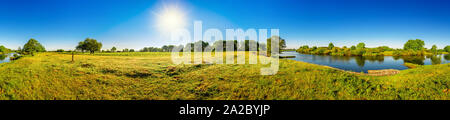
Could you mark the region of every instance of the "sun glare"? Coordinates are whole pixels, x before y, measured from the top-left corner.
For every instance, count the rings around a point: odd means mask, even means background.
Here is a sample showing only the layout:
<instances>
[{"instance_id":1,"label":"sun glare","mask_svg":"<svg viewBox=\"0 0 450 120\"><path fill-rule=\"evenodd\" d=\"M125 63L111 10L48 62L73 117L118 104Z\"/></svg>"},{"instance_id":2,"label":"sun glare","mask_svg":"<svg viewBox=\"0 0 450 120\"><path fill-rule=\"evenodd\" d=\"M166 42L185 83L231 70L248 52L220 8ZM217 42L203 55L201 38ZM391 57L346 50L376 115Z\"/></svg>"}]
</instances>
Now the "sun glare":
<instances>
[{"instance_id":1,"label":"sun glare","mask_svg":"<svg viewBox=\"0 0 450 120\"><path fill-rule=\"evenodd\" d=\"M178 28L184 28L186 24L185 15L179 7L175 6L164 6L164 8L158 13L156 13L157 21L156 25L158 28L160 30L164 32L169 32L177 29Z\"/></svg>"}]
</instances>

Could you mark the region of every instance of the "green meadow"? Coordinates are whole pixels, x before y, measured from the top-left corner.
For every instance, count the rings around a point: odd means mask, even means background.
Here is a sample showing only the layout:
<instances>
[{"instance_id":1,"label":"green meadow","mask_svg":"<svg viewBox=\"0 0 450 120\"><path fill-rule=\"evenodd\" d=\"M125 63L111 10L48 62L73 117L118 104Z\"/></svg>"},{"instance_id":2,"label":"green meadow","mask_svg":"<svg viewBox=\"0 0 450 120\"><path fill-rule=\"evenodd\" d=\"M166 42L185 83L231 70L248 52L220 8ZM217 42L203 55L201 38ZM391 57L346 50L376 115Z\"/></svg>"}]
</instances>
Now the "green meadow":
<instances>
[{"instance_id":1,"label":"green meadow","mask_svg":"<svg viewBox=\"0 0 450 120\"><path fill-rule=\"evenodd\" d=\"M17 60L7 63L0 63L0 99L5 100L381 100L450 100L450 64L417 66L413 69L403 70L398 74L391 76L370 76L355 74L318 65L291 60L281 59L278 73L274 75L260 75L260 68L266 66L262 64L183 64L179 65L173 64L170 52L136 52L81 54L76 54L72 63L72 54L51 52L41 52L31 56L25 56ZM265 59L264 55L258 58Z\"/></svg>"}]
</instances>

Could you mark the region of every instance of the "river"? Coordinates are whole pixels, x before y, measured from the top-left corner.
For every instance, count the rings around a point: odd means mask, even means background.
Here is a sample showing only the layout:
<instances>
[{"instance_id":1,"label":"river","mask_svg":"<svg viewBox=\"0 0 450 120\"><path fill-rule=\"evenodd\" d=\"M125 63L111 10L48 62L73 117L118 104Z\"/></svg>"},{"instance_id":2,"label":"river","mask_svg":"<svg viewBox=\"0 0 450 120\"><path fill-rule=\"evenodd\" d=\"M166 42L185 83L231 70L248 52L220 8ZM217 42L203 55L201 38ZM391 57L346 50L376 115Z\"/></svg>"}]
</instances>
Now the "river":
<instances>
[{"instance_id":1,"label":"river","mask_svg":"<svg viewBox=\"0 0 450 120\"><path fill-rule=\"evenodd\" d=\"M367 73L368 70L395 69L400 70L409 69L403 65L406 62L422 65L426 65L443 64L450 63L450 55L423 56L339 56L319 55L315 55L303 54L293 51L288 51L283 53L279 56L295 56L295 58L285 58L288 59L306 62L316 64L328 66L345 70L357 72L363 72Z\"/></svg>"}]
</instances>

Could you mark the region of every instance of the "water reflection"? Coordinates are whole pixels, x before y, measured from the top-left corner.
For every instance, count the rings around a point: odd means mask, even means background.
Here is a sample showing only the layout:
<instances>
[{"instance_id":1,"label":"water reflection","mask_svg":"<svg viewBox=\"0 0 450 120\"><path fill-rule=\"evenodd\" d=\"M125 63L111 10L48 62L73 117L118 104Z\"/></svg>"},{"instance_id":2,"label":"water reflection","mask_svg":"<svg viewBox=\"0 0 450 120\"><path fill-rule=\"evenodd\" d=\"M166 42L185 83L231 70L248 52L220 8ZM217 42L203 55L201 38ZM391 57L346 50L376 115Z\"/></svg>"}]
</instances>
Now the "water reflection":
<instances>
[{"instance_id":1,"label":"water reflection","mask_svg":"<svg viewBox=\"0 0 450 120\"><path fill-rule=\"evenodd\" d=\"M409 69L403 65L405 62L417 64L422 65L430 65L450 63L450 55L446 55L424 56L337 56L315 55L302 54L295 52L283 52L280 56L297 56L294 58L289 58L289 59L306 62L322 65L324 65L351 71L360 72L367 72L367 70L391 69L399 69L397 70Z\"/></svg>"},{"instance_id":2,"label":"water reflection","mask_svg":"<svg viewBox=\"0 0 450 120\"><path fill-rule=\"evenodd\" d=\"M401 60L402 58L404 62L407 63L412 63L420 65L424 65L425 63L424 64L425 57L423 56L401 56Z\"/></svg>"},{"instance_id":3,"label":"water reflection","mask_svg":"<svg viewBox=\"0 0 450 120\"><path fill-rule=\"evenodd\" d=\"M448 55L444 55L444 59L450 61L450 54L446 54Z\"/></svg>"},{"instance_id":4,"label":"water reflection","mask_svg":"<svg viewBox=\"0 0 450 120\"><path fill-rule=\"evenodd\" d=\"M442 62L441 58L442 60L442 55L433 55L435 56L430 56L430 58L432 62L433 65L437 64L441 64Z\"/></svg>"},{"instance_id":5,"label":"water reflection","mask_svg":"<svg viewBox=\"0 0 450 120\"><path fill-rule=\"evenodd\" d=\"M0 54L0 63L10 62L11 61L10 58L12 56L17 53L10 53L8 54Z\"/></svg>"}]
</instances>

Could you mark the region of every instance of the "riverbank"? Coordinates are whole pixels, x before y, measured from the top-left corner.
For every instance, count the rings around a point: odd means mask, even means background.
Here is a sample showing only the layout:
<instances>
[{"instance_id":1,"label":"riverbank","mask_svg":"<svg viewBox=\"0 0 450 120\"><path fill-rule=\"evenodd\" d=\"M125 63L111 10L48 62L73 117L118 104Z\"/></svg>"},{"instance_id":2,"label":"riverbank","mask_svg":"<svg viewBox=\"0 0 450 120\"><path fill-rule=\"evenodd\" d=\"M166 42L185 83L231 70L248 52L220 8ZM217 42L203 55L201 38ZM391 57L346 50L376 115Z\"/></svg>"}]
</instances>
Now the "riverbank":
<instances>
[{"instance_id":1,"label":"riverbank","mask_svg":"<svg viewBox=\"0 0 450 120\"><path fill-rule=\"evenodd\" d=\"M353 71L358 73L362 72L367 73L371 70L378 70L389 69L404 70L411 66L404 63L411 63L419 65L430 65L450 63L450 55L430 56L396 56L398 57L392 56L339 56L321 55L317 55L303 54L296 52L284 52L279 56L295 56L295 58L287 58L287 59L306 62L315 64L328 66L348 71Z\"/></svg>"},{"instance_id":2,"label":"riverbank","mask_svg":"<svg viewBox=\"0 0 450 120\"><path fill-rule=\"evenodd\" d=\"M413 39L407 41L402 49L395 48L391 48L387 46L382 46L371 48L366 48L365 43L359 43L348 48L347 46L340 47L336 47L333 43L329 43L328 47L318 47L316 46L310 47L307 45L302 46L295 51L304 54L321 55L344 56L423 56L449 54L450 50L448 45L443 49L438 49L436 45L433 45L431 49L424 48L425 42L420 39L411 40Z\"/></svg>"},{"instance_id":3,"label":"riverbank","mask_svg":"<svg viewBox=\"0 0 450 120\"><path fill-rule=\"evenodd\" d=\"M448 91L450 84L450 64L423 66L413 69L403 70L399 74L390 76L371 76L357 75L313 64L290 60L281 59L278 74L270 76L260 76L260 68L265 65L235 64L173 65L170 53L121 53L116 55L112 53L89 55L75 55L75 63L71 63L71 55L54 53L40 53L34 56L24 57L11 63L2 64L0 68L0 99L31 100L37 99L42 100L167 100L254 100L309 100L313 99L324 100L353 100L378 99L391 100L439 99L450 100L450 95Z\"/></svg>"}]
</instances>

